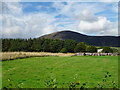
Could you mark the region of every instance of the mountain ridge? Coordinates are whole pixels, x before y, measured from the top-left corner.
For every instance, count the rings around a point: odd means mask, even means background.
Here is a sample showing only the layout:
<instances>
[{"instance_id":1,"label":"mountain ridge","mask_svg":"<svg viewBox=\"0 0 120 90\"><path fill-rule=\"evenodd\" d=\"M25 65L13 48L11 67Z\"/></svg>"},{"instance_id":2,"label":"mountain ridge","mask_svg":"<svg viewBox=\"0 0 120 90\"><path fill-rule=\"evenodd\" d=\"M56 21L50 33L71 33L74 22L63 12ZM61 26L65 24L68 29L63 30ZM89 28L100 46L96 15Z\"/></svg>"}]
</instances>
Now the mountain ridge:
<instances>
[{"instance_id":1,"label":"mountain ridge","mask_svg":"<svg viewBox=\"0 0 120 90\"><path fill-rule=\"evenodd\" d=\"M65 40L70 39L74 40L78 42L85 42L91 45L96 46L108 46L119 47L119 43L118 43L120 36L91 36L87 35L72 31L68 30L64 30L66 31L61 31L52 33L50 34L44 35L38 38L52 39L56 39Z\"/></svg>"}]
</instances>

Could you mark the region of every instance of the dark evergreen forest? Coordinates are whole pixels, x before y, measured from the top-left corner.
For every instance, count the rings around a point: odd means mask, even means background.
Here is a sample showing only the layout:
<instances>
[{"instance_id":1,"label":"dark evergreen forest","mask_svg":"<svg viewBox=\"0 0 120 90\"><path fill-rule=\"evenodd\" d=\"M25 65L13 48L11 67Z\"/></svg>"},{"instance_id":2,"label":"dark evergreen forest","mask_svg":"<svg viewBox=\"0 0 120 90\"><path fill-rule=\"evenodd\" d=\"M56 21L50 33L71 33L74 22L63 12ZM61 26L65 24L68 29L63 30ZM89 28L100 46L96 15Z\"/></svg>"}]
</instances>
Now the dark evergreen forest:
<instances>
[{"instance_id":1,"label":"dark evergreen forest","mask_svg":"<svg viewBox=\"0 0 120 90\"><path fill-rule=\"evenodd\" d=\"M65 53L69 52L67 53L82 52L89 52L94 53L92 52L97 52L97 48L94 46L88 45L87 43L83 42L77 42L73 40L66 40L52 39L36 38L32 39L2 39L2 51L5 52L13 52L17 51L17 52L21 51L26 52L50 52L55 53L62 52L60 53ZM108 51L112 52L111 50ZM108 49L110 49L109 47Z\"/></svg>"}]
</instances>

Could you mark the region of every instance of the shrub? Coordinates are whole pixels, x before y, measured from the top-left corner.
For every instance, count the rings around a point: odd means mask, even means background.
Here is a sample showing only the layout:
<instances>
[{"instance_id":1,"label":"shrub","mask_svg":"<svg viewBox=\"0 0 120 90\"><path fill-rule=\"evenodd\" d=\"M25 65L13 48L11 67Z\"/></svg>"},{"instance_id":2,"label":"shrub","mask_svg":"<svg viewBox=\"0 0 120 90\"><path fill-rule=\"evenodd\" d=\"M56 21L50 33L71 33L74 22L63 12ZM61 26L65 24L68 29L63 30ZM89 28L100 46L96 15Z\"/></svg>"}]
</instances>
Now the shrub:
<instances>
[{"instance_id":1,"label":"shrub","mask_svg":"<svg viewBox=\"0 0 120 90\"><path fill-rule=\"evenodd\" d=\"M97 48L94 46L88 46L86 49L86 51L92 53L97 52Z\"/></svg>"},{"instance_id":2,"label":"shrub","mask_svg":"<svg viewBox=\"0 0 120 90\"><path fill-rule=\"evenodd\" d=\"M81 43L78 43L74 49L74 52L86 52L86 48L87 44L83 42L79 42Z\"/></svg>"},{"instance_id":3,"label":"shrub","mask_svg":"<svg viewBox=\"0 0 120 90\"><path fill-rule=\"evenodd\" d=\"M108 53L113 53L113 50L109 47L103 47L103 51L101 52Z\"/></svg>"},{"instance_id":4,"label":"shrub","mask_svg":"<svg viewBox=\"0 0 120 90\"><path fill-rule=\"evenodd\" d=\"M48 77L45 81L45 86L49 88L57 88L57 83L56 78L52 77Z\"/></svg>"},{"instance_id":5,"label":"shrub","mask_svg":"<svg viewBox=\"0 0 120 90\"><path fill-rule=\"evenodd\" d=\"M60 52L63 53L67 53L67 49L66 48L62 48Z\"/></svg>"},{"instance_id":6,"label":"shrub","mask_svg":"<svg viewBox=\"0 0 120 90\"><path fill-rule=\"evenodd\" d=\"M77 42L73 40L64 40L64 43L63 48L66 48L67 50L67 52L73 53L74 51L75 45L76 47Z\"/></svg>"}]
</instances>

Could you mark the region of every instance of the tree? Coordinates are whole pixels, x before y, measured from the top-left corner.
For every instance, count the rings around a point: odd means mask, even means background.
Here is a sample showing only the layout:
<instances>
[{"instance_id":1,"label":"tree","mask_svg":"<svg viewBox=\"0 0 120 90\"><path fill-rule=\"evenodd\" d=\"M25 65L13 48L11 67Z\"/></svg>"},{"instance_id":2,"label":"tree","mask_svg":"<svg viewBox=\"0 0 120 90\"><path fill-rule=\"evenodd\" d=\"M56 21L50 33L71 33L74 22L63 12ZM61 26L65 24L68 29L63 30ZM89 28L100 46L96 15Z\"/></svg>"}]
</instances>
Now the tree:
<instances>
[{"instance_id":1,"label":"tree","mask_svg":"<svg viewBox=\"0 0 120 90\"><path fill-rule=\"evenodd\" d=\"M31 39L27 39L26 43L27 41L27 45L25 46L27 46L26 51L31 51L29 52L33 51L33 45L32 47L33 43L33 39L29 38Z\"/></svg>"},{"instance_id":2,"label":"tree","mask_svg":"<svg viewBox=\"0 0 120 90\"><path fill-rule=\"evenodd\" d=\"M62 48L60 52L63 53L67 53L67 49L66 48Z\"/></svg>"},{"instance_id":3,"label":"tree","mask_svg":"<svg viewBox=\"0 0 120 90\"><path fill-rule=\"evenodd\" d=\"M76 41L72 40L65 40L64 43L64 48L66 48L68 52L74 52L74 49L77 43Z\"/></svg>"},{"instance_id":4,"label":"tree","mask_svg":"<svg viewBox=\"0 0 120 90\"><path fill-rule=\"evenodd\" d=\"M52 40L49 39L45 39L43 44L42 45L44 53L45 52L50 52L50 41Z\"/></svg>"},{"instance_id":5,"label":"tree","mask_svg":"<svg viewBox=\"0 0 120 90\"><path fill-rule=\"evenodd\" d=\"M34 51L38 52L42 51L42 47L40 43L41 42L33 42L32 46L33 50Z\"/></svg>"},{"instance_id":6,"label":"tree","mask_svg":"<svg viewBox=\"0 0 120 90\"><path fill-rule=\"evenodd\" d=\"M87 44L83 42L79 42L81 43L78 43L74 49L74 52L86 52L86 50Z\"/></svg>"},{"instance_id":7,"label":"tree","mask_svg":"<svg viewBox=\"0 0 120 90\"><path fill-rule=\"evenodd\" d=\"M5 52L3 51L8 51L11 45L10 46L10 41L12 40L8 39L2 39L2 51Z\"/></svg>"},{"instance_id":8,"label":"tree","mask_svg":"<svg viewBox=\"0 0 120 90\"><path fill-rule=\"evenodd\" d=\"M86 51L92 53L97 52L97 48L94 46L88 46L86 49Z\"/></svg>"},{"instance_id":9,"label":"tree","mask_svg":"<svg viewBox=\"0 0 120 90\"><path fill-rule=\"evenodd\" d=\"M55 52L60 52L61 48L62 50L63 45L63 41L59 40L55 39L57 40L51 40L50 43L50 52L57 53Z\"/></svg>"},{"instance_id":10,"label":"tree","mask_svg":"<svg viewBox=\"0 0 120 90\"><path fill-rule=\"evenodd\" d=\"M102 52L107 53L113 53L113 50L109 47L104 47Z\"/></svg>"},{"instance_id":11,"label":"tree","mask_svg":"<svg viewBox=\"0 0 120 90\"><path fill-rule=\"evenodd\" d=\"M21 51L22 47L20 46L22 46L21 42L22 44L22 40L18 39L11 39L10 41L10 45L8 51Z\"/></svg>"}]
</instances>

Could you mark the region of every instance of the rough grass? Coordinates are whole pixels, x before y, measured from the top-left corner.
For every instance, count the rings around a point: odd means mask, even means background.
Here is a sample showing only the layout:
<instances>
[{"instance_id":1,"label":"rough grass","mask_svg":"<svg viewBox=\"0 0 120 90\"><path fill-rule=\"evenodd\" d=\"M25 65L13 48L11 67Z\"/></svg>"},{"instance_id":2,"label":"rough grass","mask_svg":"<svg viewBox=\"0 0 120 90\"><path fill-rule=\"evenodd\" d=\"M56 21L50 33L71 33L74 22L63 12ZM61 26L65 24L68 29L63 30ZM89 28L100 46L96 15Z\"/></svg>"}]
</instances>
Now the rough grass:
<instances>
[{"instance_id":1,"label":"rough grass","mask_svg":"<svg viewBox=\"0 0 120 90\"><path fill-rule=\"evenodd\" d=\"M3 61L8 60L10 60L22 58L33 57L38 56L36 57L50 56L73 56L76 54L72 53L56 53L42 52L0 52L0 55L3 55L1 57Z\"/></svg>"},{"instance_id":2,"label":"rough grass","mask_svg":"<svg viewBox=\"0 0 120 90\"><path fill-rule=\"evenodd\" d=\"M108 81L110 83L114 80L117 84L118 80L118 57L116 56L93 56L95 57L87 56L82 56L64 57L51 56L49 57L34 57L22 59L15 60L2 62L3 68L2 66L3 74L3 79L2 84L3 82L3 87L11 87L15 88L17 85L21 84L20 87L25 88L45 88L45 80L52 78L56 79L57 85L59 87L69 87L67 86L71 83L69 82L80 81L81 84L82 83L87 82L87 86L88 88L92 88L98 85L98 83L102 83L102 81L106 73L107 72L108 72L112 75ZM107 85L106 83L106 87L108 88L112 87L111 84Z\"/></svg>"}]
</instances>

